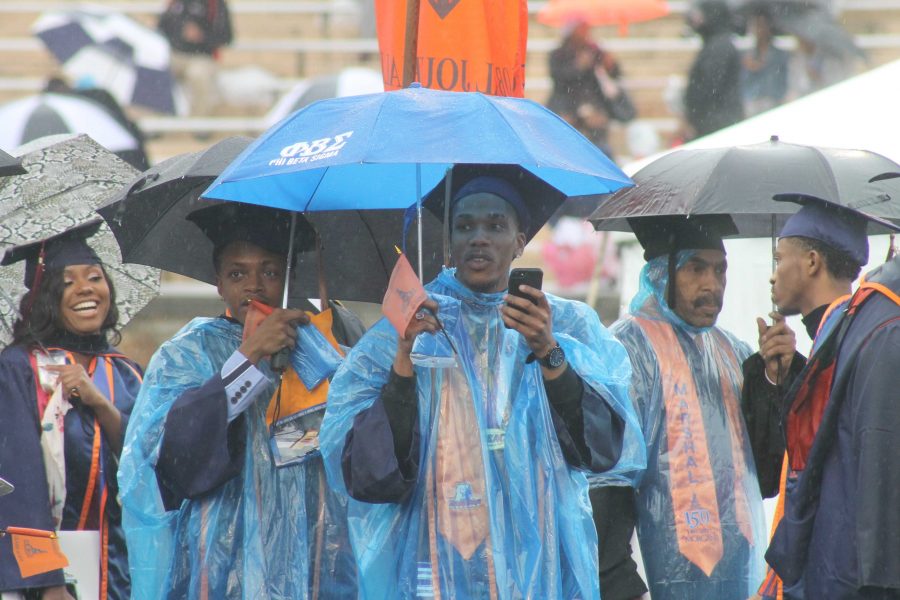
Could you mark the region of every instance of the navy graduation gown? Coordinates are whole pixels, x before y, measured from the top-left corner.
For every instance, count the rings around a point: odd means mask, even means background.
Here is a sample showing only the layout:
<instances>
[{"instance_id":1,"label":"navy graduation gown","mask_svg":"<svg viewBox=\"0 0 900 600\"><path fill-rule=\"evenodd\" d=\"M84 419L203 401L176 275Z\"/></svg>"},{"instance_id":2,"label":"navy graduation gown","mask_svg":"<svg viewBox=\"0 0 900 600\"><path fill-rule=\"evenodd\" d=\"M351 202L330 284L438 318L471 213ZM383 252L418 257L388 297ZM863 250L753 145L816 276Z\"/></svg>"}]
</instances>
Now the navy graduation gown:
<instances>
[{"instance_id":1,"label":"navy graduation gown","mask_svg":"<svg viewBox=\"0 0 900 600\"><path fill-rule=\"evenodd\" d=\"M0 498L0 524L52 530L53 525L40 441L40 426L35 379L27 349L11 345L0 354L0 405L3 417L0 421L0 475L15 486L15 492ZM63 511L62 530L76 530L81 515L91 469L94 440L94 420L89 408L72 408L65 417L66 501ZM115 475L118 459L104 439L102 446L103 480L107 489L104 510L108 525L108 599L124 599L130 596L127 554L121 522L121 508L117 499L118 487ZM62 570L56 570L23 579L13 556L9 537L1 537L0 542L0 590L50 587L64 584ZM112 356L114 387L114 404L121 413L123 432L126 427L133 403L141 384L137 365L122 356ZM85 527L97 529L95 519Z\"/></svg>"}]
</instances>

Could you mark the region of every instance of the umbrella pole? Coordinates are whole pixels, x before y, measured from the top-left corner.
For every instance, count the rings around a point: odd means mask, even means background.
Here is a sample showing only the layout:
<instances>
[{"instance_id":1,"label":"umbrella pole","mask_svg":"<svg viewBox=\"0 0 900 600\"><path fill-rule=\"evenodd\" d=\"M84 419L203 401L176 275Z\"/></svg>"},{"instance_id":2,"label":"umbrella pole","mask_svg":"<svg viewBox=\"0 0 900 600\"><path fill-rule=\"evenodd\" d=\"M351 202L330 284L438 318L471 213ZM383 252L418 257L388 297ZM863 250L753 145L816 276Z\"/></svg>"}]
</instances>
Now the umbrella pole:
<instances>
[{"instance_id":1,"label":"umbrella pole","mask_svg":"<svg viewBox=\"0 0 900 600\"><path fill-rule=\"evenodd\" d=\"M417 224L417 239L418 269L420 281L424 283L423 268L423 235L422 212L421 189L421 166L418 162L416 165L416 172Z\"/></svg>"},{"instance_id":2,"label":"umbrella pole","mask_svg":"<svg viewBox=\"0 0 900 600\"><path fill-rule=\"evenodd\" d=\"M404 37L404 50L402 76L402 87L407 88L415 81L416 77L417 45L418 37L420 0L406 0L406 19Z\"/></svg>"},{"instance_id":3,"label":"umbrella pole","mask_svg":"<svg viewBox=\"0 0 900 600\"><path fill-rule=\"evenodd\" d=\"M315 239L317 256L318 284L320 304L321 306L320 310L324 311L329 307L328 304L329 301L328 296L326 279L324 273L324 255L323 243L317 231Z\"/></svg>"},{"instance_id":4,"label":"umbrella pole","mask_svg":"<svg viewBox=\"0 0 900 600\"><path fill-rule=\"evenodd\" d=\"M292 212L289 237L289 241L285 274L285 279L283 291L282 306L283 309L288 308L289 290L292 273L292 259L294 251L294 239L296 227L296 213Z\"/></svg>"},{"instance_id":5,"label":"umbrella pole","mask_svg":"<svg viewBox=\"0 0 900 600\"><path fill-rule=\"evenodd\" d=\"M777 244L776 235L776 215L773 213L771 216L771 273L775 274L774 273L776 266L776 262L775 257ZM777 309L773 299L772 306L772 310L774 313Z\"/></svg>"},{"instance_id":6,"label":"umbrella pole","mask_svg":"<svg viewBox=\"0 0 900 600\"><path fill-rule=\"evenodd\" d=\"M285 309L288 308L288 302L290 291L290 282L292 274L292 268L291 264L294 251L294 239L296 227L296 213L292 211L291 216L290 234L287 255L283 293L282 304L281 308ZM272 356L270 364L273 370L277 372L283 372L289 364L290 360L290 352L286 347Z\"/></svg>"},{"instance_id":7,"label":"umbrella pole","mask_svg":"<svg viewBox=\"0 0 900 600\"><path fill-rule=\"evenodd\" d=\"M443 234L443 263L445 267L450 267L450 225L449 221L450 211L450 206L452 191L452 167L447 169L445 177L445 191L442 234Z\"/></svg>"}]
</instances>

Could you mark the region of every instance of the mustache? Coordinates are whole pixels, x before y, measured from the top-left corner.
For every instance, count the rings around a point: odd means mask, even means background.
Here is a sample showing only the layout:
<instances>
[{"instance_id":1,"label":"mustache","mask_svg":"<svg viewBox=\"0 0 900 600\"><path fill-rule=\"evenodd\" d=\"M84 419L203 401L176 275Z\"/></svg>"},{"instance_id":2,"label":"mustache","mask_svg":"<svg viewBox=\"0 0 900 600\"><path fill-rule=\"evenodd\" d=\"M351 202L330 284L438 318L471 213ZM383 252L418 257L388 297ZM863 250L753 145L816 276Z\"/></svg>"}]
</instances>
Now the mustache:
<instances>
[{"instance_id":1,"label":"mustache","mask_svg":"<svg viewBox=\"0 0 900 600\"><path fill-rule=\"evenodd\" d=\"M721 309L723 304L723 296L712 294L708 294L695 299L692 304L694 308L701 308L709 306Z\"/></svg>"}]
</instances>

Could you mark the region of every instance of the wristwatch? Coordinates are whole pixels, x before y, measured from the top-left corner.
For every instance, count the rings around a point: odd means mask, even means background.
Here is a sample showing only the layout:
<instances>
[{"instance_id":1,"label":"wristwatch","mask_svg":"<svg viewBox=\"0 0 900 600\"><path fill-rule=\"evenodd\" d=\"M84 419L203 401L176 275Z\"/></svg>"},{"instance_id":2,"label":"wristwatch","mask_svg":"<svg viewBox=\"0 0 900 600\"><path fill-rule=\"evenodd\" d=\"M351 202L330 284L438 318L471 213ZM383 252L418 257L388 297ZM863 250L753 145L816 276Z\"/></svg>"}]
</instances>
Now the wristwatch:
<instances>
[{"instance_id":1,"label":"wristwatch","mask_svg":"<svg viewBox=\"0 0 900 600\"><path fill-rule=\"evenodd\" d=\"M546 368L551 369L559 368L565 361L565 353L557 341L555 346L551 349L547 355L542 358L538 359L533 352L526 358L526 363L530 363L536 360L540 364Z\"/></svg>"}]
</instances>

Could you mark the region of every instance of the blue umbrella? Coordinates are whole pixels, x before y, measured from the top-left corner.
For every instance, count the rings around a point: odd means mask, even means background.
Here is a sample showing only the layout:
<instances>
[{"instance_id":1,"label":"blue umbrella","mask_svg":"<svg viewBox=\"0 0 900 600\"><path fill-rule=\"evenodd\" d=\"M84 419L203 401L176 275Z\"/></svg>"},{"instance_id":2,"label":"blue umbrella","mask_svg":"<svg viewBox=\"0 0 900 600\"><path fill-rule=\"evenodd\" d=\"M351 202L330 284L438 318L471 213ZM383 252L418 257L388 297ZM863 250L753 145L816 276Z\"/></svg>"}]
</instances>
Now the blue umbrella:
<instances>
[{"instance_id":1,"label":"blue umbrella","mask_svg":"<svg viewBox=\"0 0 900 600\"><path fill-rule=\"evenodd\" d=\"M400 91L330 99L315 103L282 120L254 142L214 181L202 196L211 199L239 201L301 212L386 209L404 209L421 203L422 191L432 189L454 164L489 164L518 165L568 196L610 193L633 182L595 146L554 113L529 100L470 93L436 91L416 85Z\"/></svg>"},{"instance_id":2,"label":"blue umbrella","mask_svg":"<svg viewBox=\"0 0 900 600\"><path fill-rule=\"evenodd\" d=\"M233 200L298 211L406 208L420 200L420 191L433 188L453 164L518 164L568 196L610 193L633 182L596 147L562 119L532 100L413 87L399 91L331 99L314 103L278 123L249 146L212 184L203 195L210 199Z\"/></svg>"}]
</instances>

